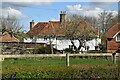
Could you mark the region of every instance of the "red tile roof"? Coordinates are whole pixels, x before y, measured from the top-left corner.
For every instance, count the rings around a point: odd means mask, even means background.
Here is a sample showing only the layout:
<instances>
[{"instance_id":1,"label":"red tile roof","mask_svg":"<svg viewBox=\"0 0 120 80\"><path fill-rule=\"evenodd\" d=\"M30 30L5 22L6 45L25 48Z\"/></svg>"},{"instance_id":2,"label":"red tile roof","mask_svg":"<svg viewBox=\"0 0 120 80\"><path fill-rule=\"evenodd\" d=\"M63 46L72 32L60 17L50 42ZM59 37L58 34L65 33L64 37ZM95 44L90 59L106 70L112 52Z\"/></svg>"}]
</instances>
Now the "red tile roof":
<instances>
[{"instance_id":1,"label":"red tile roof","mask_svg":"<svg viewBox=\"0 0 120 80\"><path fill-rule=\"evenodd\" d=\"M120 31L120 23L117 23L117 24L110 28L107 33L106 36L108 38L113 38L113 36L116 36L114 35Z\"/></svg>"},{"instance_id":2,"label":"red tile roof","mask_svg":"<svg viewBox=\"0 0 120 80\"><path fill-rule=\"evenodd\" d=\"M30 30L27 34L30 36L52 36L50 35L55 36L65 36L65 34L61 29L60 31L59 25L60 27L60 22L58 21L51 21L47 22L39 22L35 25L33 29ZM89 26L91 26L84 21L81 21L81 23L84 27L85 28ZM97 30L98 32L98 29Z\"/></svg>"},{"instance_id":3,"label":"red tile roof","mask_svg":"<svg viewBox=\"0 0 120 80\"><path fill-rule=\"evenodd\" d=\"M19 42L19 40L14 37L12 37L8 34L6 34L0 37L0 42Z\"/></svg>"},{"instance_id":4,"label":"red tile roof","mask_svg":"<svg viewBox=\"0 0 120 80\"><path fill-rule=\"evenodd\" d=\"M34 28L27 33L29 36L49 36L53 35L57 36L61 36L64 34L59 30L58 29L60 25L60 22L58 21L50 21L48 22L38 22L34 27Z\"/></svg>"}]
</instances>

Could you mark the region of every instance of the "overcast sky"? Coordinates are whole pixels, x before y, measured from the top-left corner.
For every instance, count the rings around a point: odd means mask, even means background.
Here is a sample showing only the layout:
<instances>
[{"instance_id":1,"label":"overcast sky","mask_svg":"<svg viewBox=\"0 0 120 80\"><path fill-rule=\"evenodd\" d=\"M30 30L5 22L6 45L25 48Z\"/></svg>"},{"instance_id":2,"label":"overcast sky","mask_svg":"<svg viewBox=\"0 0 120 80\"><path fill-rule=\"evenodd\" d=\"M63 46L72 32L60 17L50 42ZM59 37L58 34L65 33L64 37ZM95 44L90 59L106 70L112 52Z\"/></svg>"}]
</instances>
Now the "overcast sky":
<instances>
[{"instance_id":1,"label":"overcast sky","mask_svg":"<svg viewBox=\"0 0 120 80\"><path fill-rule=\"evenodd\" d=\"M59 20L59 15L60 11L67 11L68 16L70 14L79 14L85 16L93 16L98 17L98 14L102 11L104 10L111 11L116 15L118 11L118 1L120 0L105 0L107 1L103 0L98 1L96 0L21 0L17 1L13 0L5 0L0 3L0 12L3 14L0 14L0 17L7 17L9 13L10 16L15 16L21 20L23 25L24 25L25 28L24 29L28 31L29 29L29 23L31 20L35 20L35 23L39 22L43 21L41 22L46 22L50 20Z\"/></svg>"}]
</instances>

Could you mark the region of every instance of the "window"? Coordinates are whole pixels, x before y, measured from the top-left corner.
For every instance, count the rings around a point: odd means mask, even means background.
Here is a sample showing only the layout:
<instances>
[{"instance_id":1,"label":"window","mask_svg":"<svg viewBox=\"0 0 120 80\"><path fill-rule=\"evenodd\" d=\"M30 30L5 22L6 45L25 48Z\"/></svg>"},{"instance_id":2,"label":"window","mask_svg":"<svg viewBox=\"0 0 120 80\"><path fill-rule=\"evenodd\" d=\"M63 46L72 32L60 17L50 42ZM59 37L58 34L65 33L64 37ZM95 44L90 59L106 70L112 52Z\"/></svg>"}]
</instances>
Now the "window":
<instances>
[{"instance_id":1,"label":"window","mask_svg":"<svg viewBox=\"0 0 120 80\"><path fill-rule=\"evenodd\" d=\"M44 37L44 40L47 40L47 37Z\"/></svg>"},{"instance_id":2,"label":"window","mask_svg":"<svg viewBox=\"0 0 120 80\"><path fill-rule=\"evenodd\" d=\"M33 39L32 35L31 37L30 35L30 39Z\"/></svg>"},{"instance_id":3,"label":"window","mask_svg":"<svg viewBox=\"0 0 120 80\"><path fill-rule=\"evenodd\" d=\"M119 34L116 38L116 42L120 42L120 36Z\"/></svg>"}]
</instances>

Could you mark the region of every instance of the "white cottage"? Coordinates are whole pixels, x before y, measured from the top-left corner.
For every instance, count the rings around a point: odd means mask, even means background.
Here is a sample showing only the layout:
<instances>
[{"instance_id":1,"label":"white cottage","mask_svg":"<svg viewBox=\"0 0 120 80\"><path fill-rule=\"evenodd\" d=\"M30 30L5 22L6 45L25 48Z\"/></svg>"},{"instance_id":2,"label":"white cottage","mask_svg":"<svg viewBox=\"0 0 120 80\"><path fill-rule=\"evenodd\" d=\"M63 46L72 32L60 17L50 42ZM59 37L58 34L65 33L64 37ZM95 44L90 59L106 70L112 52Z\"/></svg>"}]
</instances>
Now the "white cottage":
<instances>
[{"instance_id":1,"label":"white cottage","mask_svg":"<svg viewBox=\"0 0 120 80\"><path fill-rule=\"evenodd\" d=\"M67 48L69 48L73 45L72 44L69 38L66 38L63 33L59 28L60 24L65 22L66 18L66 12L61 12L60 15L60 21L55 21L43 22L39 22L35 25L34 26L34 21L33 19L31 23L30 21L30 31L28 31L26 39L24 39L24 42L28 42L28 43L32 42L37 43L41 43L50 44L50 40L51 41L54 48L58 50L63 50ZM82 51L91 50L96 50L96 46L97 46L101 43L101 39L97 38L98 39L95 39L88 41L85 42L85 47L80 49L82 49ZM85 22L83 21L82 21L81 24L87 26L89 25ZM74 40L76 46L80 45L78 44L80 43L76 40ZM47 37L44 37L45 36Z\"/></svg>"}]
</instances>

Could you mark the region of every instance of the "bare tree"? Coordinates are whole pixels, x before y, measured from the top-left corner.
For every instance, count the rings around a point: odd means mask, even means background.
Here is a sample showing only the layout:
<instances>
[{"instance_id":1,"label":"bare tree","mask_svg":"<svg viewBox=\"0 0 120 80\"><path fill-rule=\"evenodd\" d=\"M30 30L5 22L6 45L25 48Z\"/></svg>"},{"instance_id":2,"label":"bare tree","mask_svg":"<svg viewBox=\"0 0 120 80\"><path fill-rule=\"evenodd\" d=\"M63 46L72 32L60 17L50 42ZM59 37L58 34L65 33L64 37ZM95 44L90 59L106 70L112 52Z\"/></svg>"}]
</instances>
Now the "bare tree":
<instances>
[{"instance_id":1,"label":"bare tree","mask_svg":"<svg viewBox=\"0 0 120 80\"><path fill-rule=\"evenodd\" d=\"M8 16L7 18L1 18L0 21L0 27L2 31L1 30L3 36L5 32L6 32L12 36L14 36L19 39L22 40L22 36L23 38L25 36L24 32L23 27L20 23L20 22L16 17L12 16L13 17Z\"/></svg>"},{"instance_id":2,"label":"bare tree","mask_svg":"<svg viewBox=\"0 0 120 80\"><path fill-rule=\"evenodd\" d=\"M111 27L112 26L113 26L118 23L119 23L119 17L118 16L120 15L115 15L112 19Z\"/></svg>"},{"instance_id":3,"label":"bare tree","mask_svg":"<svg viewBox=\"0 0 120 80\"><path fill-rule=\"evenodd\" d=\"M102 12L99 14L98 13L99 17L98 22L99 24L98 25L100 28L100 33L101 31L100 35L102 43L101 41L102 48L102 51L105 52L106 52L107 47L106 46L106 34L105 36L106 33L109 29L110 28L116 24L117 22L118 24L118 15L113 16L113 12L104 11Z\"/></svg>"},{"instance_id":4,"label":"bare tree","mask_svg":"<svg viewBox=\"0 0 120 80\"><path fill-rule=\"evenodd\" d=\"M71 18L73 21L73 15L75 19L79 19L80 20L85 21L89 24L94 27L97 27L98 26L97 19L96 17L89 16L85 16L73 14L72 16L68 16L68 21L71 21Z\"/></svg>"},{"instance_id":5,"label":"bare tree","mask_svg":"<svg viewBox=\"0 0 120 80\"><path fill-rule=\"evenodd\" d=\"M99 17L99 20L98 20L100 28L102 33L106 33L108 30L112 25L111 22L112 24L113 14L112 12L104 11L102 12L99 14L98 13Z\"/></svg>"},{"instance_id":6,"label":"bare tree","mask_svg":"<svg viewBox=\"0 0 120 80\"><path fill-rule=\"evenodd\" d=\"M92 17L88 16L86 17L85 15L84 20L85 21L91 25L91 26L96 27L98 26L97 19L96 17Z\"/></svg>"},{"instance_id":7,"label":"bare tree","mask_svg":"<svg viewBox=\"0 0 120 80\"><path fill-rule=\"evenodd\" d=\"M63 31L66 37L70 38L70 40L72 44L72 46L73 46L75 51L78 52L79 52L82 47L84 47L84 45L85 41L90 40L97 37L97 30L96 32L97 29L96 28L91 26L92 25L88 25L84 20L83 22L79 16L72 16L70 20L69 18L69 21L61 25L61 27L60 27ZM75 44L74 40L78 40L79 41L79 45L78 48Z\"/></svg>"}]
</instances>

